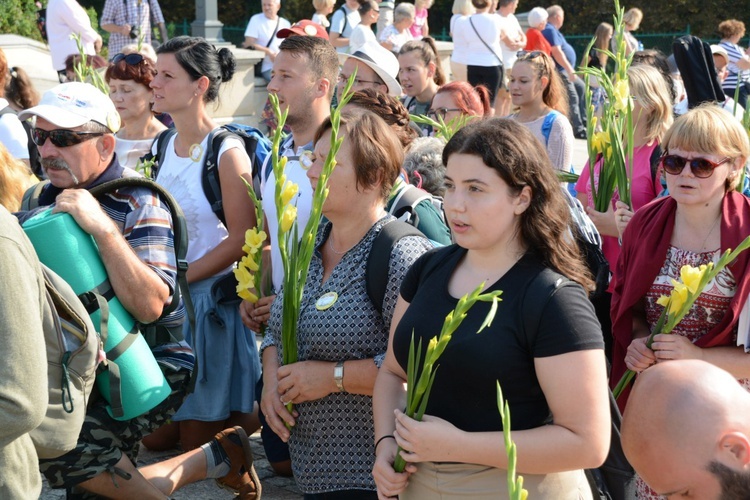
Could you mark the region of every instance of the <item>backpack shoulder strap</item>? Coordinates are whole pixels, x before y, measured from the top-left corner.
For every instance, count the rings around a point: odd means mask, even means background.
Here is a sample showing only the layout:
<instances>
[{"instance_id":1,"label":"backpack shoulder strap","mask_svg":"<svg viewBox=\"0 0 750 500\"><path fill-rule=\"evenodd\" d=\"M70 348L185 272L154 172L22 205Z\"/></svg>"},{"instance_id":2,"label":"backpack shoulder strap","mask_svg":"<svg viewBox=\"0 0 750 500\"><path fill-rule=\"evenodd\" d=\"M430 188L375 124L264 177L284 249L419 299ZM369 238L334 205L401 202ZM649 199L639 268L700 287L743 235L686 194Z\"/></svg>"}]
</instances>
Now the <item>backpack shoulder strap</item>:
<instances>
[{"instance_id":1,"label":"backpack shoulder strap","mask_svg":"<svg viewBox=\"0 0 750 500\"><path fill-rule=\"evenodd\" d=\"M398 192L388 212L399 220L404 213L408 212L411 214L408 220L411 225L418 225L418 217L416 217L415 207L422 201L431 199L431 194L408 183L404 183L404 187Z\"/></svg>"},{"instance_id":2,"label":"backpack shoulder strap","mask_svg":"<svg viewBox=\"0 0 750 500\"><path fill-rule=\"evenodd\" d=\"M27 211L35 209L39 206L39 199L43 191L50 182L49 180L44 180L28 188L24 194L22 199L21 208L22 211Z\"/></svg>"},{"instance_id":3,"label":"backpack shoulder strap","mask_svg":"<svg viewBox=\"0 0 750 500\"><path fill-rule=\"evenodd\" d=\"M342 12L344 19L344 24L341 31L340 36L342 37L344 36L344 32L348 26L348 22L347 13L343 5L338 9Z\"/></svg>"},{"instance_id":4,"label":"backpack shoulder strap","mask_svg":"<svg viewBox=\"0 0 750 500\"><path fill-rule=\"evenodd\" d=\"M658 143L655 148L654 148L650 157L650 165L651 177L652 183L656 181L659 167L659 161L662 155L662 151L661 147Z\"/></svg>"},{"instance_id":5,"label":"backpack shoulder strap","mask_svg":"<svg viewBox=\"0 0 750 500\"><path fill-rule=\"evenodd\" d=\"M390 257L393 249L400 240L407 236L425 236L413 226L399 221L393 221L384 225L374 240L368 258L366 266L366 282L368 297L381 315L388 281Z\"/></svg>"},{"instance_id":6,"label":"backpack shoulder strap","mask_svg":"<svg viewBox=\"0 0 750 500\"><path fill-rule=\"evenodd\" d=\"M6 106L5 108L1 109L0 110L0 116L7 114L12 114L17 115L17 112L10 106Z\"/></svg>"},{"instance_id":7,"label":"backpack shoulder strap","mask_svg":"<svg viewBox=\"0 0 750 500\"><path fill-rule=\"evenodd\" d=\"M154 159L156 160L151 170L151 178L156 179L158 172L160 163L162 162L166 155L166 148L167 148L171 138L178 132L173 128L168 128L158 134L154 140L157 152L155 156L152 154L153 144L152 142L152 147L147 154L142 157L147 161Z\"/></svg>"},{"instance_id":8,"label":"backpack shoulder strap","mask_svg":"<svg viewBox=\"0 0 750 500\"><path fill-rule=\"evenodd\" d=\"M214 214L218 217L221 222L226 226L226 220L223 208L223 204L219 173L218 168L218 155L224 140L231 136L238 137L224 128L210 132L207 144L207 149L205 153L204 167L202 171L202 185L204 193Z\"/></svg>"},{"instance_id":9,"label":"backpack shoulder strap","mask_svg":"<svg viewBox=\"0 0 750 500\"><path fill-rule=\"evenodd\" d=\"M554 122L560 113L555 110L551 110L545 117L542 126L542 133L545 139L545 145L548 144L552 126Z\"/></svg>"}]
</instances>

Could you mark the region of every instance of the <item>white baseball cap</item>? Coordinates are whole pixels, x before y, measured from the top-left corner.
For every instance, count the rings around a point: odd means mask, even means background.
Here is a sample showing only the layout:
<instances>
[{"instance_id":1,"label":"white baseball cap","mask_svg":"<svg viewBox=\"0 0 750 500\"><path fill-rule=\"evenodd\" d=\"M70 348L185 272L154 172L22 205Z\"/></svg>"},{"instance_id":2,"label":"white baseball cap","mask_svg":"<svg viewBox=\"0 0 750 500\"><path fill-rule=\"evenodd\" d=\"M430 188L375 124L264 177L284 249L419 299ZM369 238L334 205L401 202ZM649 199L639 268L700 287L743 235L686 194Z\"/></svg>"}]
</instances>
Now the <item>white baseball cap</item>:
<instances>
[{"instance_id":1,"label":"white baseball cap","mask_svg":"<svg viewBox=\"0 0 750 500\"><path fill-rule=\"evenodd\" d=\"M38 116L59 127L69 129L79 127L90 121L94 121L106 127L114 133L120 129L120 116L109 97L91 84L78 82L70 82L59 85L44 93L43 97L38 105L20 112L19 119L23 120L33 116Z\"/></svg>"},{"instance_id":2,"label":"white baseball cap","mask_svg":"<svg viewBox=\"0 0 750 500\"><path fill-rule=\"evenodd\" d=\"M383 81L388 89L388 94L397 97L401 96L402 92L401 87L396 79L399 71L399 63L395 55L390 51L386 49L376 42L369 41L361 46L352 54L342 53L338 53L339 61L342 65L348 58L352 58L362 62L372 69Z\"/></svg>"},{"instance_id":3,"label":"white baseball cap","mask_svg":"<svg viewBox=\"0 0 750 500\"><path fill-rule=\"evenodd\" d=\"M724 57L728 64L730 61L728 53L724 48L718 45L710 45L712 55L720 55Z\"/></svg>"}]
</instances>

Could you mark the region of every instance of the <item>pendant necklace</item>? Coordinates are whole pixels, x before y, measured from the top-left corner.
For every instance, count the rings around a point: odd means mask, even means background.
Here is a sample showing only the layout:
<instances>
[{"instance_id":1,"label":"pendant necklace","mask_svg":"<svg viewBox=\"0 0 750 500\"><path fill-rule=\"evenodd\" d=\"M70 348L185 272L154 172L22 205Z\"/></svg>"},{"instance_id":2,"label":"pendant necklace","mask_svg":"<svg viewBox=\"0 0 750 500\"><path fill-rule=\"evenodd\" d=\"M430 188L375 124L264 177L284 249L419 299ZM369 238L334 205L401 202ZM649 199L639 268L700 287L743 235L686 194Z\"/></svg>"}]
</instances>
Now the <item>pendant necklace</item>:
<instances>
[{"instance_id":1,"label":"pendant necklace","mask_svg":"<svg viewBox=\"0 0 750 500\"><path fill-rule=\"evenodd\" d=\"M197 163L201 160L203 153L203 149L201 145L197 143L193 143L190 147L188 151L190 160Z\"/></svg>"}]
</instances>

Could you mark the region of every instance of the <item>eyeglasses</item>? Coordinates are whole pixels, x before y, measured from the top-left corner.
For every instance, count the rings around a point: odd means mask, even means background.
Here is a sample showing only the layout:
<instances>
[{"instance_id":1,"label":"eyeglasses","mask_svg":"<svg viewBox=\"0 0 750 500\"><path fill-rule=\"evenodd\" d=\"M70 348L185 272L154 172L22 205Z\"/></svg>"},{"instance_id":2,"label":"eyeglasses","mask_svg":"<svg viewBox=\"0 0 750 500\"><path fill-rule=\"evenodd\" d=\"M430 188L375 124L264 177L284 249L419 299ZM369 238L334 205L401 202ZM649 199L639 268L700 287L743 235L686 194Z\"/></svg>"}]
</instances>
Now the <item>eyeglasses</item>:
<instances>
[{"instance_id":1,"label":"eyeglasses","mask_svg":"<svg viewBox=\"0 0 750 500\"><path fill-rule=\"evenodd\" d=\"M660 160L664 169L668 174L675 175L679 175L684 169L686 163L689 163L692 174L698 178L707 178L711 176L716 168L725 163L732 160L728 156L717 163L705 158L695 158L689 159L676 155L665 154Z\"/></svg>"},{"instance_id":2,"label":"eyeglasses","mask_svg":"<svg viewBox=\"0 0 750 500\"><path fill-rule=\"evenodd\" d=\"M544 53L541 51L531 51L521 50L516 53L517 58L526 60L533 59L537 57L539 57Z\"/></svg>"},{"instance_id":3,"label":"eyeglasses","mask_svg":"<svg viewBox=\"0 0 750 500\"><path fill-rule=\"evenodd\" d=\"M377 85L385 85L385 83L381 81L370 81L359 79L354 79L353 84L355 87L364 85L368 84ZM348 81L349 77L343 74L339 74L338 79L339 82L344 84Z\"/></svg>"},{"instance_id":4,"label":"eyeglasses","mask_svg":"<svg viewBox=\"0 0 750 500\"><path fill-rule=\"evenodd\" d=\"M42 129L34 128L32 131L32 140L39 147L43 146L48 138L52 141L53 145L57 147L67 147L79 144L92 138L104 135L104 133L98 132L80 132L64 129L59 129L48 131Z\"/></svg>"},{"instance_id":5,"label":"eyeglasses","mask_svg":"<svg viewBox=\"0 0 750 500\"><path fill-rule=\"evenodd\" d=\"M435 118L439 117L445 120L448 112L457 111L463 111L458 108L451 108L439 107L441 108L431 109L427 113L429 117Z\"/></svg>"},{"instance_id":6,"label":"eyeglasses","mask_svg":"<svg viewBox=\"0 0 750 500\"><path fill-rule=\"evenodd\" d=\"M126 64L133 66L140 64L144 60L144 56L140 54L136 53L132 53L128 54L118 53L113 58L111 63L116 64L125 59Z\"/></svg>"}]
</instances>

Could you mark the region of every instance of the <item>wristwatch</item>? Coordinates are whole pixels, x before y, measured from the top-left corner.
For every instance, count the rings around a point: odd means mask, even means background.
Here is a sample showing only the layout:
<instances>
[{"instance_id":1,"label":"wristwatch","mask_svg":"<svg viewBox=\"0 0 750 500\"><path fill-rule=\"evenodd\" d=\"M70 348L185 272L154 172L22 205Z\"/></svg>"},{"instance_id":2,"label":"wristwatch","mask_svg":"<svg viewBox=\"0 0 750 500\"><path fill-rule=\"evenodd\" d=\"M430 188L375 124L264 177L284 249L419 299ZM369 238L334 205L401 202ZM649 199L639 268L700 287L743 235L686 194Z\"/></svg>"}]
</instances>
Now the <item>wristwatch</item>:
<instances>
[{"instance_id":1,"label":"wristwatch","mask_svg":"<svg viewBox=\"0 0 750 500\"><path fill-rule=\"evenodd\" d=\"M344 392L343 380L344 374L344 361L339 361L334 368L334 381L339 391L340 392Z\"/></svg>"}]
</instances>

